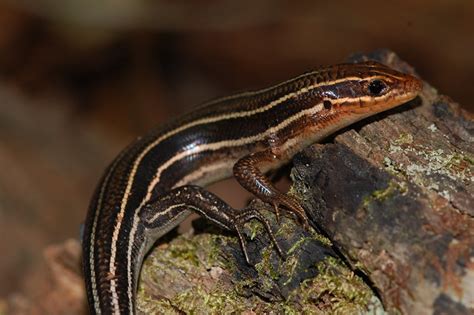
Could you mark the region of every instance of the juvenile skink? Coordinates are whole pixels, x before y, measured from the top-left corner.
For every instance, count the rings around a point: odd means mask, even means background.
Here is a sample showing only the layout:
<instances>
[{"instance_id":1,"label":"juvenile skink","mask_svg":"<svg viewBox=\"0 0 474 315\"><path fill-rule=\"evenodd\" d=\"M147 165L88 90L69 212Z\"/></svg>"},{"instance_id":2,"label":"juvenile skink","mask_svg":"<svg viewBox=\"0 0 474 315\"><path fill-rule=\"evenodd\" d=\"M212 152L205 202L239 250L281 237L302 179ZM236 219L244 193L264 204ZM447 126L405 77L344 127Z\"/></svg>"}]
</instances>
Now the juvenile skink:
<instances>
[{"instance_id":1,"label":"juvenile skink","mask_svg":"<svg viewBox=\"0 0 474 315\"><path fill-rule=\"evenodd\" d=\"M302 225L308 227L308 220L303 209L295 199L277 190L264 174L286 163L299 151L338 130L364 118L400 105L415 98L422 88L422 82L413 76L401 73L376 62L364 62L355 64L341 64L318 69L269 88L252 92L247 92L211 101L186 115L136 140L121 152L106 170L93 196L86 220L83 241L83 268L90 311L97 314L131 314L136 311L135 298L143 257L157 239L175 227L194 210L222 228L235 232L242 244L243 254L249 261L242 229L245 222L255 218L262 223L277 250L281 250L266 219L255 209L234 209L218 197L201 187L233 175L242 186L260 199L272 205L278 218L280 208L295 214Z\"/></svg>"}]
</instances>

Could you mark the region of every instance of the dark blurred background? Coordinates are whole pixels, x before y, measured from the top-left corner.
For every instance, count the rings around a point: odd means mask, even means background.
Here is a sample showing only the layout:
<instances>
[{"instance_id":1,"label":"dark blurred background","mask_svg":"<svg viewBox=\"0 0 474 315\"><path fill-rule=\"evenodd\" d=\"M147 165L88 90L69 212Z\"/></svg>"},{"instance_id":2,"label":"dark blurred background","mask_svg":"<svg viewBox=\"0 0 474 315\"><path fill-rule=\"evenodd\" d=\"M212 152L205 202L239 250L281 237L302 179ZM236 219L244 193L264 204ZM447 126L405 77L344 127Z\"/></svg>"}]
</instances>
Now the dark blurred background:
<instances>
[{"instance_id":1,"label":"dark blurred background","mask_svg":"<svg viewBox=\"0 0 474 315\"><path fill-rule=\"evenodd\" d=\"M208 99L235 91L264 87L322 65L342 62L352 53L388 48L410 63L423 78L468 110L473 111L472 90L474 79L474 0L431 1L300 1L280 0L202 1L170 0L140 1L4 0L0 2L0 170L0 298L39 286L30 275L42 262L42 251L47 245L78 237L80 224L84 219L90 196L103 169L119 150L134 137ZM233 205L242 205L242 197L235 197L235 184L215 188L226 200L234 196Z\"/></svg>"}]
</instances>

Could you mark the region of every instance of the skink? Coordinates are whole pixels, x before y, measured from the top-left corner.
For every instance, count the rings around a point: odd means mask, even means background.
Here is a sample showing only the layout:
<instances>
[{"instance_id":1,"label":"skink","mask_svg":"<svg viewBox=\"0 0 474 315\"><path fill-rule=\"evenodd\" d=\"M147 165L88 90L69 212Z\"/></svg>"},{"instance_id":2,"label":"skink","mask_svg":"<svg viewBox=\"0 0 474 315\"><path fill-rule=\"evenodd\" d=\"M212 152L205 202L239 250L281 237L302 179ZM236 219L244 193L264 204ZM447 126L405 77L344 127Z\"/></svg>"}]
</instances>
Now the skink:
<instances>
[{"instance_id":1,"label":"skink","mask_svg":"<svg viewBox=\"0 0 474 315\"><path fill-rule=\"evenodd\" d=\"M296 214L301 224L308 227L308 220L302 207L294 198L277 190L264 174L288 162L298 151L338 130L364 118L400 105L415 98L422 88L422 82L413 76L401 73L376 62L365 62L354 64L342 64L318 69L269 88L214 100L177 120L138 139L122 151L106 170L95 192L87 215L83 240L83 267L90 312L98 314L133 314L136 310L135 300L140 270L144 256L157 239L175 227L194 210L222 228L236 232L240 240L245 258L249 261L242 231L243 223L253 219L261 221L277 250L281 250L267 221L257 210L246 208L242 210L234 209L218 197L201 187L233 175L242 186L260 199L272 205L278 218L280 208Z\"/></svg>"}]
</instances>

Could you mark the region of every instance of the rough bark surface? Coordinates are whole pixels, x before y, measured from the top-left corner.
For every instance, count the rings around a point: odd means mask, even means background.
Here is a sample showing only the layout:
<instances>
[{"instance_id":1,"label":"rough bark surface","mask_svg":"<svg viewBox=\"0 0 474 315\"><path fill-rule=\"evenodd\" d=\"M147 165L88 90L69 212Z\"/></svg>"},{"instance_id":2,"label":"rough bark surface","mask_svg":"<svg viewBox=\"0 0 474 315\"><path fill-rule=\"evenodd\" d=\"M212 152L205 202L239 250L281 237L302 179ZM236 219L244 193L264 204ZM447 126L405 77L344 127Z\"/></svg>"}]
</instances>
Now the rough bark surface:
<instances>
[{"instance_id":1,"label":"rough bark surface","mask_svg":"<svg viewBox=\"0 0 474 315\"><path fill-rule=\"evenodd\" d=\"M306 208L315 225L327 235L353 270L360 270L381 298L386 309L407 314L469 314L474 312L474 188L472 184L474 173L474 121L447 97L438 94L434 88L426 84L421 97L407 105L364 122L336 136L331 144L312 146L297 157L294 163L293 176L297 191L304 197ZM380 52L371 56L395 68L407 70L407 66L392 53Z\"/></svg>"}]
</instances>

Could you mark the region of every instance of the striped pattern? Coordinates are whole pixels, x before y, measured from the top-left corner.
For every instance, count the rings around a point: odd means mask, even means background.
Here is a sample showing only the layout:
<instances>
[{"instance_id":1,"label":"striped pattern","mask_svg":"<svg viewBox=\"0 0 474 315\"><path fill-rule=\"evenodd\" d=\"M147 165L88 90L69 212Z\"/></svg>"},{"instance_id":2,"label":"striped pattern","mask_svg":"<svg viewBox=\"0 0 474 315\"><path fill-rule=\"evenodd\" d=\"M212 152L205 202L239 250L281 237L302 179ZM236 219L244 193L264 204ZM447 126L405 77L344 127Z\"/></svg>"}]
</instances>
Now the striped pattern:
<instances>
[{"instance_id":1,"label":"striped pattern","mask_svg":"<svg viewBox=\"0 0 474 315\"><path fill-rule=\"evenodd\" d=\"M159 237L178 224L188 213L181 204L171 205L152 216L150 223L159 220L164 224L147 228L143 218L149 203L173 188L192 183L206 184L230 176L233 165L240 157L270 147L279 157L271 167L277 167L289 159L302 148L341 128L365 117L401 104L413 98L421 87L419 81L408 75L402 74L377 63L368 62L360 64L347 64L325 68L303 75L267 89L239 94L209 102L181 119L136 141L121 153L109 167L99 185L87 216L84 240L84 270L91 312L100 313L128 314L134 312L137 281L143 257L148 247ZM370 95L367 87L373 80L381 80L388 86L381 95ZM167 221L162 220L171 212L175 215ZM330 108L323 107L323 101L331 102Z\"/></svg>"}]
</instances>

